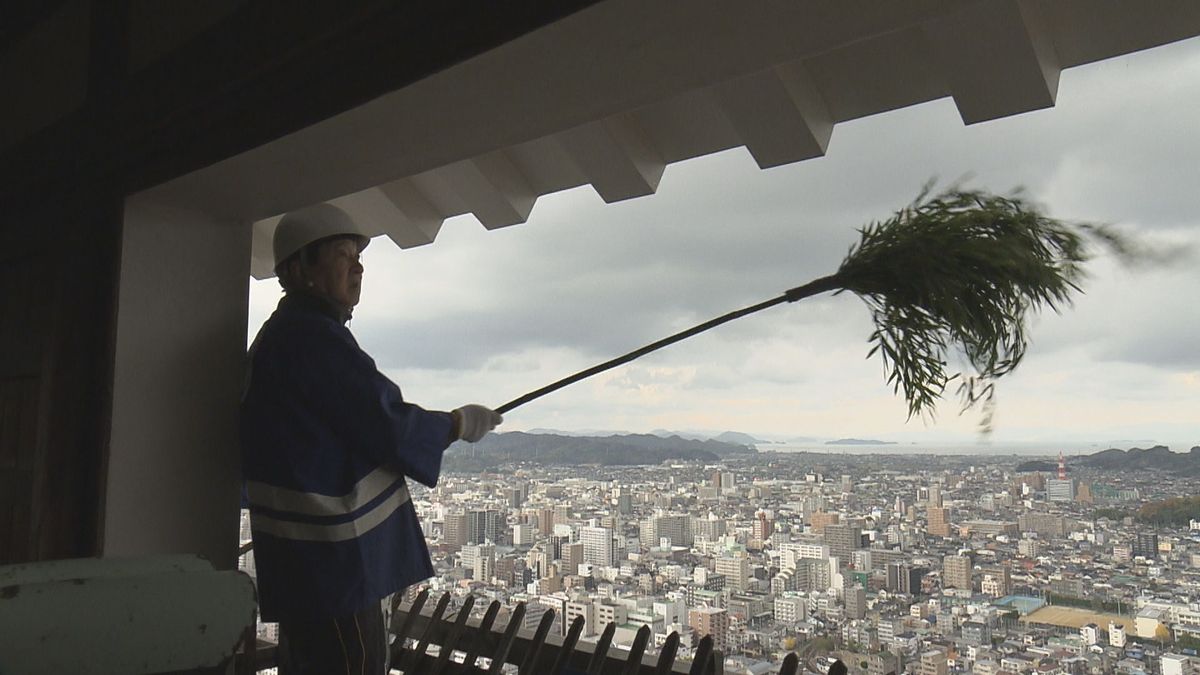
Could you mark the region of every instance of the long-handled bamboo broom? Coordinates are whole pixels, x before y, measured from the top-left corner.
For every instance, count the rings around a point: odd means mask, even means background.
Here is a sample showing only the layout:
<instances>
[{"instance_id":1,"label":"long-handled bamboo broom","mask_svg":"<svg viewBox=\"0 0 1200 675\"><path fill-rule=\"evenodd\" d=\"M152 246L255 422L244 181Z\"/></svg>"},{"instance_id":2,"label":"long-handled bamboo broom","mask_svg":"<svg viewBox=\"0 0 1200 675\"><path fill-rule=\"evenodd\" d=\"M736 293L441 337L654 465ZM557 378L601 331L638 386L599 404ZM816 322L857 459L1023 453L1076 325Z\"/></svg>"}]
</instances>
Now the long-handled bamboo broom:
<instances>
[{"instance_id":1,"label":"long-handled bamboo broom","mask_svg":"<svg viewBox=\"0 0 1200 675\"><path fill-rule=\"evenodd\" d=\"M1070 303L1084 276L1083 264L1093 256L1088 240L1103 242L1120 252L1129 249L1111 230L1093 224L1070 224L1049 217L1019 198L955 189L930 197L928 185L914 202L886 220L866 226L835 273L814 280L771 299L713 319L532 391L495 409L501 414L562 388L738 318L784 303L793 302L826 292L852 291L866 302L874 320L869 357L878 353L883 359L887 382L907 399L909 417L930 413L949 383L957 378L964 411L983 402L983 430L990 430L995 381L1017 368L1027 351L1027 313L1047 307L1057 311ZM968 367L950 376L946 373L950 351L961 351Z\"/></svg>"}]
</instances>

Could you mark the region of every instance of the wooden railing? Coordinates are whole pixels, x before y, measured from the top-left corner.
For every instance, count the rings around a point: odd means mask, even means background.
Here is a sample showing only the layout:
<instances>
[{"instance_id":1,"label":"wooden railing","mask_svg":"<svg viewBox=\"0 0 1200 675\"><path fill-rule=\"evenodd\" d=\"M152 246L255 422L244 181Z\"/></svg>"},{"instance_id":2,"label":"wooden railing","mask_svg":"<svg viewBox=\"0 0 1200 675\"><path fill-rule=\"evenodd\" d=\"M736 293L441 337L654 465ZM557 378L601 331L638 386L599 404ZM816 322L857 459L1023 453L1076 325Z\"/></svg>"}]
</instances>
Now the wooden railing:
<instances>
[{"instance_id":1,"label":"wooden railing","mask_svg":"<svg viewBox=\"0 0 1200 675\"><path fill-rule=\"evenodd\" d=\"M553 609L546 609L534 631L521 630L526 611L524 602L516 605L503 630L495 625L501 606L498 601L492 601L481 620L471 617L475 599L469 595L453 617L447 611L452 596L446 592L434 603L429 603L429 590L424 590L409 604L398 603L394 608L392 626L396 639L392 646L391 668L407 674L433 675L469 673L501 673L506 665L517 667L520 675L548 674L577 675L663 675L688 673L694 675L722 675L724 659L720 651L714 649L712 637L707 635L699 642L690 663L676 663L680 641L679 632L671 632L656 657L646 652L652 630L647 626L640 627L628 653L612 646L616 623L608 623L596 644L578 641L585 625L583 617L577 617L569 626L565 637L549 634L556 615ZM799 667L798 656L792 652L778 671L780 675L796 675Z\"/></svg>"}]
</instances>

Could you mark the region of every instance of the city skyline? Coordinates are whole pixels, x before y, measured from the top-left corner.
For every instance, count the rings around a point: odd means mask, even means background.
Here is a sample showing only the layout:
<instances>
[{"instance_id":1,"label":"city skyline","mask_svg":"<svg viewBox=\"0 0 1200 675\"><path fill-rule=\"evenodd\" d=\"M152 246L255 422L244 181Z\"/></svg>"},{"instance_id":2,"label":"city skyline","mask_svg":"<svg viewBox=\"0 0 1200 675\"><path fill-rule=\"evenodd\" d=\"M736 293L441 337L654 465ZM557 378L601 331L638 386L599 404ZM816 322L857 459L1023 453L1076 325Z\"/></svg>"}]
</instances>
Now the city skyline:
<instances>
[{"instance_id":1,"label":"city skyline","mask_svg":"<svg viewBox=\"0 0 1200 675\"><path fill-rule=\"evenodd\" d=\"M930 177L1004 193L1018 186L1057 217L1111 222L1163 248L1200 247L1196 194L1183 167L1200 164L1200 133L1188 112L1200 108L1200 42L1195 39L1063 72L1055 108L965 127L949 98L837 126L826 157L762 171L742 148L669 166L654 196L606 205L587 187L543 197L526 224L487 233L469 216L448 220L434 245L402 251L380 238L365 252L364 298L351 327L364 347L415 403L444 410L472 400L494 406L553 380L720 313L755 302L836 268L859 227L907 203ZM907 420L903 401L890 393L878 361L866 361L869 318L859 299L844 295L773 309L571 387L511 413L502 429L731 430L775 436L866 437L921 443L977 441L977 414L960 415L951 395L934 422ZM1076 308L1036 319L1029 357L1021 370L1000 383L993 443L1133 440L1171 444L1178 451L1200 443L1200 302L1200 268L1195 263L1131 271L1101 258ZM271 280L251 284L251 337L279 297Z\"/></svg>"},{"instance_id":2,"label":"city skyline","mask_svg":"<svg viewBox=\"0 0 1200 675\"><path fill-rule=\"evenodd\" d=\"M995 673L1189 673L1200 665L1200 607L1193 578L1200 567L1200 498L1172 499L1196 491L1195 472L1022 461L1011 456L901 457L732 453L712 461L673 460L634 466L557 466L515 461L486 472L446 469L435 489L414 485L412 496L434 563L435 576L403 591L403 604L425 589L445 603L444 621L495 611L494 634L516 620L529 636L539 624L560 638L580 618L579 640L594 643L610 628L612 643L626 648L647 631L651 656L673 633L680 636L677 658L687 664L702 636L710 636L729 673L771 672L794 652L807 672L824 672L836 657L856 675ZM274 625L262 624L259 635L276 640ZM250 537L249 520L243 515L242 539ZM253 553L241 565L254 574Z\"/></svg>"}]
</instances>

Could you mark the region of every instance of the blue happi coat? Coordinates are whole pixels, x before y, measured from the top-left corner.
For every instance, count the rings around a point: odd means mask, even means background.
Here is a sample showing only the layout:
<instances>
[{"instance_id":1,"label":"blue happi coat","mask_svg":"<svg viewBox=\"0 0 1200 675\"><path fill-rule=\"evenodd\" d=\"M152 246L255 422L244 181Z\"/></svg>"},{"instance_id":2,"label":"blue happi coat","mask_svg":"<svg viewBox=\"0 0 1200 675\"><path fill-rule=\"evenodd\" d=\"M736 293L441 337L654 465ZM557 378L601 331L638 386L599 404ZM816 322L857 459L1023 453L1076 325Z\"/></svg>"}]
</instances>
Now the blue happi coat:
<instances>
[{"instance_id":1,"label":"blue happi coat","mask_svg":"<svg viewBox=\"0 0 1200 675\"><path fill-rule=\"evenodd\" d=\"M405 483L406 476L431 487L438 481L443 453L451 439L452 419L449 413L428 411L404 401L398 387L379 372L373 360L360 348L336 310L317 298L291 293L263 326L250 351L250 371L241 409L241 444L257 571L260 609L263 620L329 618L355 613L386 596L433 575L428 549Z\"/></svg>"}]
</instances>

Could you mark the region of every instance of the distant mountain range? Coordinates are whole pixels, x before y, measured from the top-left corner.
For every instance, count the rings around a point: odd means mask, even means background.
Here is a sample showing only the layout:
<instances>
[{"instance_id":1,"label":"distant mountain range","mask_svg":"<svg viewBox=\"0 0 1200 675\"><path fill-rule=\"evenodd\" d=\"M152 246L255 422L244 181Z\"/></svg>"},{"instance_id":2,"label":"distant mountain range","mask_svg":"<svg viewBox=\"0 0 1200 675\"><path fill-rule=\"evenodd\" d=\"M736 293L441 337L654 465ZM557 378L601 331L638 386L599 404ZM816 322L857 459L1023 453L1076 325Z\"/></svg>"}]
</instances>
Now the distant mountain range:
<instances>
[{"instance_id":1,"label":"distant mountain range","mask_svg":"<svg viewBox=\"0 0 1200 675\"><path fill-rule=\"evenodd\" d=\"M448 450L444 468L448 470L476 471L514 462L534 462L544 464L571 465L597 464L602 465L639 465L656 464L671 460L718 462L723 456L756 453L752 445L731 443L710 439L706 440L688 439L677 436L663 437L650 434L613 435L601 437L510 432L490 434L476 444L456 443Z\"/></svg>"},{"instance_id":2,"label":"distant mountain range","mask_svg":"<svg viewBox=\"0 0 1200 675\"><path fill-rule=\"evenodd\" d=\"M714 437L712 434L705 434L697 432L681 431L674 431L660 428L652 430L649 434L662 438L668 438L673 436L691 440L707 440Z\"/></svg>"},{"instance_id":3,"label":"distant mountain range","mask_svg":"<svg viewBox=\"0 0 1200 675\"><path fill-rule=\"evenodd\" d=\"M1192 447L1188 453L1173 453L1167 446L1157 445L1149 448L1132 448L1128 450L1110 449L1075 459L1074 463L1103 470L1122 471L1155 469L1173 472L1182 475L1200 475L1200 446Z\"/></svg>"},{"instance_id":4,"label":"distant mountain range","mask_svg":"<svg viewBox=\"0 0 1200 675\"><path fill-rule=\"evenodd\" d=\"M785 440L771 440L757 437L746 433L729 430L723 432L676 430L657 428L648 433L663 438L677 437L690 440L714 440L741 445L763 445L794 444L801 445L823 443L827 438L807 436L789 437ZM552 435L572 437L601 437L638 435L626 430L562 430L550 428L531 428L526 433L537 435ZM872 441L871 444L891 444Z\"/></svg>"},{"instance_id":5,"label":"distant mountain range","mask_svg":"<svg viewBox=\"0 0 1200 675\"><path fill-rule=\"evenodd\" d=\"M1082 466L1108 471L1132 471L1155 470L1169 471L1178 475L1189 476L1200 476L1200 446L1192 447L1188 453L1174 453L1167 446L1157 445L1149 448L1133 448L1126 450L1114 448L1105 450L1089 455L1072 457L1069 461L1069 465ZM1057 471L1057 463L1049 461L1036 460L1021 463L1015 468L1017 472L1038 471Z\"/></svg>"},{"instance_id":6,"label":"distant mountain range","mask_svg":"<svg viewBox=\"0 0 1200 675\"><path fill-rule=\"evenodd\" d=\"M649 434L663 438L679 437L688 440L713 440L742 445L771 444L773 441L759 439L745 433L733 431L725 431L717 434L692 431L675 431L660 428L652 430ZM552 435L572 437L593 437L630 436L639 435L628 431L618 430L591 430L569 431L547 428L532 428L527 433L535 435Z\"/></svg>"},{"instance_id":7,"label":"distant mountain range","mask_svg":"<svg viewBox=\"0 0 1200 675\"><path fill-rule=\"evenodd\" d=\"M740 445L750 445L769 444L773 441L759 439L749 434L735 431L725 431L718 434L706 434L701 432L675 431L663 429L654 429L651 434L664 438L669 438L675 436L686 439L699 440L713 440Z\"/></svg>"}]
</instances>

